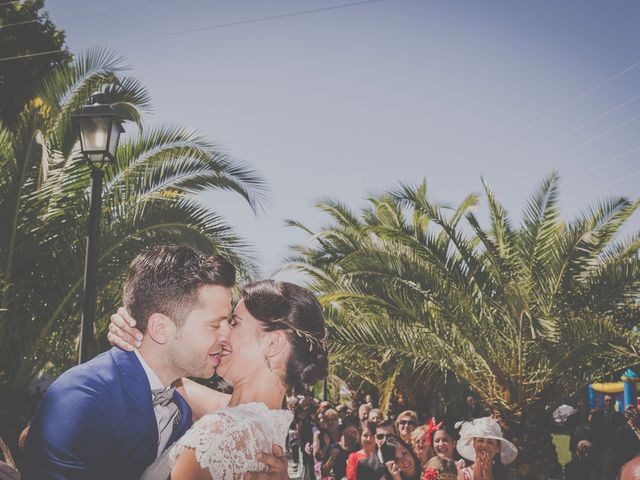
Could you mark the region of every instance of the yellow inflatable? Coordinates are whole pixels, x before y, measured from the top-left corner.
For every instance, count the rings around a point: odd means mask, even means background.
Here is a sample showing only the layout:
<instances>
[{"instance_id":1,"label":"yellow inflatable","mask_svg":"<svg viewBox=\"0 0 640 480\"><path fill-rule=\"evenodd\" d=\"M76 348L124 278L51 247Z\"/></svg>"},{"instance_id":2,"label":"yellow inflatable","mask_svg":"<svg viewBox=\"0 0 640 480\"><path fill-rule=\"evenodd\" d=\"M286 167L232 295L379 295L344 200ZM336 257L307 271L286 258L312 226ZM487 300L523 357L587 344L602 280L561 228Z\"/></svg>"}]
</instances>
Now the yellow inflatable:
<instances>
[{"instance_id":1,"label":"yellow inflatable","mask_svg":"<svg viewBox=\"0 0 640 480\"><path fill-rule=\"evenodd\" d=\"M622 393L624 390L624 382L613 382L611 383L595 383L591 384L594 391L599 393L612 394Z\"/></svg>"}]
</instances>

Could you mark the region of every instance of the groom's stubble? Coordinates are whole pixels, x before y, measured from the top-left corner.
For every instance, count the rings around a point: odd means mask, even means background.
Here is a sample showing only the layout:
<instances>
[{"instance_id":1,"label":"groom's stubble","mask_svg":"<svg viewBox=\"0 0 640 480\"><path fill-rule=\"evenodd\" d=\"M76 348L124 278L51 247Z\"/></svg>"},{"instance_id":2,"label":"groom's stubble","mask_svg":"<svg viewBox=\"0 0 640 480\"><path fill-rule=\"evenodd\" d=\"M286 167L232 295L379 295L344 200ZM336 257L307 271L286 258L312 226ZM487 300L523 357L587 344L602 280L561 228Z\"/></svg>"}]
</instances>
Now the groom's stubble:
<instances>
[{"instance_id":1,"label":"groom's stubble","mask_svg":"<svg viewBox=\"0 0 640 480\"><path fill-rule=\"evenodd\" d=\"M184 377L209 378L214 375L217 362L211 355L219 350L220 342L225 339L228 330L220 327L221 322L229 318L232 310L231 303L231 289L221 286L205 285L198 288L198 300L180 321L173 322L174 329L170 338L163 344L155 341L147 334L140 350L146 362L148 355L156 359L156 367L151 368L162 370L158 374L171 382Z\"/></svg>"}]
</instances>

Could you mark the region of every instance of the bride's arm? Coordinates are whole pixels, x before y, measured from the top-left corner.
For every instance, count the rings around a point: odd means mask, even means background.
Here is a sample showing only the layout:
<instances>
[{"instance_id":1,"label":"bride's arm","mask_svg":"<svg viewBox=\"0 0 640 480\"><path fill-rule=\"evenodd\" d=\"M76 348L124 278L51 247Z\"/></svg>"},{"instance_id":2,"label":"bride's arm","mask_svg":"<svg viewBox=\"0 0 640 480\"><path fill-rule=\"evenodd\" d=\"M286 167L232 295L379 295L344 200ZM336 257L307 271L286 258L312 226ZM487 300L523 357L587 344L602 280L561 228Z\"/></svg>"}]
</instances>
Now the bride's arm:
<instances>
[{"instance_id":1,"label":"bride's arm","mask_svg":"<svg viewBox=\"0 0 640 480\"><path fill-rule=\"evenodd\" d=\"M189 405L192 411L193 420L196 421L207 413L209 413L227 405L230 399L230 395L222 393L207 387L199 384L194 381L187 378L184 378L175 383L177 391L182 395Z\"/></svg>"}]
</instances>

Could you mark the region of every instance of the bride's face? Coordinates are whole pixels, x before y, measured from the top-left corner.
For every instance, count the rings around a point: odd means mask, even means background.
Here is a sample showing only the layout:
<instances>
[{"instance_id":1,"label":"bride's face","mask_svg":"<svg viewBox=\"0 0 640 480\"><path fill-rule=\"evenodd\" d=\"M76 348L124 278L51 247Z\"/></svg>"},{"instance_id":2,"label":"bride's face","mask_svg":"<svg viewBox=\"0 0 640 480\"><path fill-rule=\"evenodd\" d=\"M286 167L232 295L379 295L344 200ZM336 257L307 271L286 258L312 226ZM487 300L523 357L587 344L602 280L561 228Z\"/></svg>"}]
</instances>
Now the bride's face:
<instances>
[{"instance_id":1,"label":"bride's face","mask_svg":"<svg viewBox=\"0 0 640 480\"><path fill-rule=\"evenodd\" d=\"M228 382L234 384L243 378L262 371L266 364L264 357L264 341L265 334L259 321L249 313L242 300L237 305L229 322L229 331L228 340L222 344L223 353L216 373Z\"/></svg>"}]
</instances>

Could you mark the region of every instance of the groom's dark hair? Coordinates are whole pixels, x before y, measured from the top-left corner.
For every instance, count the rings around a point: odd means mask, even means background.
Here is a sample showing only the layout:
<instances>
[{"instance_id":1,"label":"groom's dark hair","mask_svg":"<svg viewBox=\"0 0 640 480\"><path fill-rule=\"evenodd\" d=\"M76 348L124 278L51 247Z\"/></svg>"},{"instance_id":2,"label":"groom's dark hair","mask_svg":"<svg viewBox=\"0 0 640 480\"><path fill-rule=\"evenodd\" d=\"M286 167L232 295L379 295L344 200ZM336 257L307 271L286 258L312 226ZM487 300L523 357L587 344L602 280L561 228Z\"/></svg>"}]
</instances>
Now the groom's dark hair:
<instances>
[{"instance_id":1,"label":"groom's dark hair","mask_svg":"<svg viewBox=\"0 0 640 480\"><path fill-rule=\"evenodd\" d=\"M235 284L235 267L220 255L207 255L188 247L180 246L156 246L136 256L130 267L129 276L124 288L124 306L137 322L137 327L142 333L146 332L148 319L154 313L161 313L169 317L180 327L184 321L186 316L197 304L199 286L212 285L230 288Z\"/></svg>"}]
</instances>

